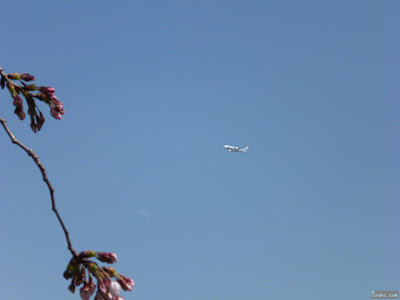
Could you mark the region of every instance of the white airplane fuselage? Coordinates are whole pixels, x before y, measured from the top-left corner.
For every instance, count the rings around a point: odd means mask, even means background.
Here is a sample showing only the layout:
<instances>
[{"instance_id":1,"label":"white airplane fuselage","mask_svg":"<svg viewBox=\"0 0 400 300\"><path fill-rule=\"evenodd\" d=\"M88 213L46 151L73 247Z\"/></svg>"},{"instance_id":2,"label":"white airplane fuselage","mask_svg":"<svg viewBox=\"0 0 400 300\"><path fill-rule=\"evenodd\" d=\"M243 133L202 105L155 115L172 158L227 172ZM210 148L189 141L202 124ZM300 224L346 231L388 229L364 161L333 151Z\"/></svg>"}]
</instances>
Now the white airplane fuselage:
<instances>
[{"instance_id":1,"label":"white airplane fuselage","mask_svg":"<svg viewBox=\"0 0 400 300\"><path fill-rule=\"evenodd\" d=\"M249 145L242 147L238 147L227 145L226 144L223 148L229 152L247 152L248 146Z\"/></svg>"}]
</instances>

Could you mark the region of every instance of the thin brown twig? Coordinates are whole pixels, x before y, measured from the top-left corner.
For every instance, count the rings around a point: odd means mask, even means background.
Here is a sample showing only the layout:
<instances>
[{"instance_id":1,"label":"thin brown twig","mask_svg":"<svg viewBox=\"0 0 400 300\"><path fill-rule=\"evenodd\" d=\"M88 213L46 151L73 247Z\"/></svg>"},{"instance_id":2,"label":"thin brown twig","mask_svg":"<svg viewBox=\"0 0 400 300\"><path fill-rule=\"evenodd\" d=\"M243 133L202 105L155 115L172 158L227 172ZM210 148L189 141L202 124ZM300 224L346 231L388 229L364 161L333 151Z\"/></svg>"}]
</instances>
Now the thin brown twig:
<instances>
[{"instance_id":1,"label":"thin brown twig","mask_svg":"<svg viewBox=\"0 0 400 300\"><path fill-rule=\"evenodd\" d=\"M78 254L72 246L69 236L69 234L63 221L56 207L55 199L54 194L54 189L51 184L49 180L45 169L38 157L33 150L27 147L18 140L15 137L7 125L5 119L0 118L0 122L3 126L7 133L11 139L12 143L16 144L26 152L34 161L42 173L43 179L47 185L50 193L51 201L52 205L52 209L56 215L59 222L64 232L66 240L67 240L68 248L74 257L78 257Z\"/></svg>"}]
</instances>

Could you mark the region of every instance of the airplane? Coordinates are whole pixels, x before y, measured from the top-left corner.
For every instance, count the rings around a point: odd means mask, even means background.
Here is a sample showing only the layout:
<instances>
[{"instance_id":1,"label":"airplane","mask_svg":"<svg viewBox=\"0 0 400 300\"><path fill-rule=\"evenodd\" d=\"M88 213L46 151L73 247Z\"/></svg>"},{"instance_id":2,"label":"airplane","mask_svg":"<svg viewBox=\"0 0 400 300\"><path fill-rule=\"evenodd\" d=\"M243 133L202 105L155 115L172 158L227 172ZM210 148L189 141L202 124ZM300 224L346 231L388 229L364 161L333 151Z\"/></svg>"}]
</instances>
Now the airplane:
<instances>
[{"instance_id":1,"label":"airplane","mask_svg":"<svg viewBox=\"0 0 400 300\"><path fill-rule=\"evenodd\" d=\"M229 152L247 152L247 151L249 147L249 145L244 146L242 147L238 147L227 145L223 146L223 148L227 150Z\"/></svg>"}]
</instances>

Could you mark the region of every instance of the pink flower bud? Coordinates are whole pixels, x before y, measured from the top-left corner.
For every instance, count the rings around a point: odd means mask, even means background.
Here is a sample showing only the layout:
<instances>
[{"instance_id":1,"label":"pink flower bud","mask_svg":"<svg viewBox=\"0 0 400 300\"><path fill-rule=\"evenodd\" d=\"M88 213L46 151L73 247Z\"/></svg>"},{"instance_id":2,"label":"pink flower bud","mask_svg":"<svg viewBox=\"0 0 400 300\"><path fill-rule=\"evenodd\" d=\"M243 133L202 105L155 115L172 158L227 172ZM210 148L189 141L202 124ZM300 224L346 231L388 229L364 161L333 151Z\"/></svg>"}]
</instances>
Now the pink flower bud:
<instances>
[{"instance_id":1,"label":"pink flower bud","mask_svg":"<svg viewBox=\"0 0 400 300\"><path fill-rule=\"evenodd\" d=\"M45 119L42 113L39 111L40 116L36 115L32 117L31 115L31 123L30 125L32 130L36 133L38 131L40 131L44 123ZM29 109L28 114L30 111Z\"/></svg>"},{"instance_id":2,"label":"pink flower bud","mask_svg":"<svg viewBox=\"0 0 400 300\"><path fill-rule=\"evenodd\" d=\"M103 268L99 268L97 264L91 261L89 261L86 266L90 273L94 275L96 278L98 282L98 287L102 294L106 293L108 287L111 282L111 279L108 273L107 274Z\"/></svg>"},{"instance_id":3,"label":"pink flower bud","mask_svg":"<svg viewBox=\"0 0 400 300\"><path fill-rule=\"evenodd\" d=\"M80 296L82 300L89 300L91 296L88 292L83 290L82 288L80 291Z\"/></svg>"},{"instance_id":4,"label":"pink flower bud","mask_svg":"<svg viewBox=\"0 0 400 300\"><path fill-rule=\"evenodd\" d=\"M18 117L20 120L24 120L25 116L25 114L23 110L22 106L18 106L14 111L14 112Z\"/></svg>"},{"instance_id":5,"label":"pink flower bud","mask_svg":"<svg viewBox=\"0 0 400 300\"><path fill-rule=\"evenodd\" d=\"M12 98L14 98L13 105L17 107L19 106L23 106L23 102L21 98L17 95L14 97Z\"/></svg>"},{"instance_id":6,"label":"pink flower bud","mask_svg":"<svg viewBox=\"0 0 400 300\"><path fill-rule=\"evenodd\" d=\"M104 294L107 292L108 287L110 283L110 281L106 280L105 280L98 278L98 286L100 291Z\"/></svg>"},{"instance_id":7,"label":"pink flower bud","mask_svg":"<svg viewBox=\"0 0 400 300\"><path fill-rule=\"evenodd\" d=\"M44 117L42 113L40 111L40 118L35 119L37 120L37 128L39 132L40 130L40 128L41 130L44 123Z\"/></svg>"},{"instance_id":8,"label":"pink flower bud","mask_svg":"<svg viewBox=\"0 0 400 300\"><path fill-rule=\"evenodd\" d=\"M33 132L35 133L39 130L38 129L36 125L32 120L30 126Z\"/></svg>"},{"instance_id":9,"label":"pink flower bud","mask_svg":"<svg viewBox=\"0 0 400 300\"><path fill-rule=\"evenodd\" d=\"M21 79L25 81L33 81L35 80L34 76L31 75L26 73L21 73L23 74L20 74Z\"/></svg>"},{"instance_id":10,"label":"pink flower bud","mask_svg":"<svg viewBox=\"0 0 400 300\"><path fill-rule=\"evenodd\" d=\"M61 114L62 116L65 112L64 107L62 102L58 101L57 97L53 94L51 94L50 97L50 101L51 101L50 105L51 113L52 116L57 119L61 119Z\"/></svg>"},{"instance_id":11,"label":"pink flower bud","mask_svg":"<svg viewBox=\"0 0 400 300\"><path fill-rule=\"evenodd\" d=\"M119 273L117 277L116 275L116 278L118 282L125 291L129 290L130 292L133 289L134 285L134 281L131 279L124 276L120 274Z\"/></svg>"},{"instance_id":12,"label":"pink flower bud","mask_svg":"<svg viewBox=\"0 0 400 300\"><path fill-rule=\"evenodd\" d=\"M133 289L134 285L134 281L132 279L128 278L127 277L126 285L126 289L130 291Z\"/></svg>"},{"instance_id":13,"label":"pink flower bud","mask_svg":"<svg viewBox=\"0 0 400 300\"><path fill-rule=\"evenodd\" d=\"M38 90L45 94L52 94L56 91L55 90L53 87L49 87L41 86L37 89L40 89Z\"/></svg>"},{"instance_id":14,"label":"pink flower bud","mask_svg":"<svg viewBox=\"0 0 400 300\"><path fill-rule=\"evenodd\" d=\"M80 295L82 300L89 300L92 295L94 294L96 287L96 285L92 282L91 277L89 281L89 282L84 284L84 285L80 290Z\"/></svg>"},{"instance_id":15,"label":"pink flower bud","mask_svg":"<svg viewBox=\"0 0 400 300\"><path fill-rule=\"evenodd\" d=\"M61 114L56 108L52 106L51 109L51 115L56 119L61 119Z\"/></svg>"},{"instance_id":16,"label":"pink flower bud","mask_svg":"<svg viewBox=\"0 0 400 300\"><path fill-rule=\"evenodd\" d=\"M75 293L75 287L74 280L72 280L70 286L69 284L68 288L72 293Z\"/></svg>"},{"instance_id":17,"label":"pink flower bud","mask_svg":"<svg viewBox=\"0 0 400 300\"><path fill-rule=\"evenodd\" d=\"M110 264L115 263L113 262L118 262L117 255L115 253L101 252L97 252L96 254L96 258L102 262L104 262Z\"/></svg>"}]
</instances>

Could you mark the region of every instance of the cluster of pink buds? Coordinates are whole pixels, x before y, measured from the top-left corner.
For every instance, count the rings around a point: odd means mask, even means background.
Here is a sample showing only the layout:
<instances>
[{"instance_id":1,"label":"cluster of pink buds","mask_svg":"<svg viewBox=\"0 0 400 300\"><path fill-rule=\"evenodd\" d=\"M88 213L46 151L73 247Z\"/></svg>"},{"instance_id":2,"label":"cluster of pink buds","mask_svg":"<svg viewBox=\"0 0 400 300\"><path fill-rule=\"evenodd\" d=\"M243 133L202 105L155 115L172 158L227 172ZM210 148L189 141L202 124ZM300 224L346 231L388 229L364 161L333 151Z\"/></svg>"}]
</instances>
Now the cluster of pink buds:
<instances>
[{"instance_id":1,"label":"cluster of pink buds","mask_svg":"<svg viewBox=\"0 0 400 300\"><path fill-rule=\"evenodd\" d=\"M125 300L120 294L121 288L126 291L130 291L134 288L134 283L132 279L128 278L121 274L117 273L115 269L110 267L105 266L101 267L96 263L90 260L90 258L95 258L102 262L110 264L118 261L116 253L101 252L89 251L82 252L76 257L72 258L63 274L66 279L71 279L71 283L68 288L73 294L77 286L83 285L80 290L80 295L82 300L89 300L91 296L95 294L94 300ZM93 281L94 277L97 281L97 286ZM112 280L113 277L116 280Z\"/></svg>"},{"instance_id":2,"label":"cluster of pink buds","mask_svg":"<svg viewBox=\"0 0 400 300\"><path fill-rule=\"evenodd\" d=\"M24 97L28 105L28 115L30 116L31 122L30 127L35 133L41 129L44 123L45 119L35 102L35 98L48 104L50 108L50 112L53 117L57 119L61 119L61 115L65 113L64 107L62 102L60 102L54 94L55 90L53 87L37 86L34 84L28 84L28 82L35 80L34 76L25 73L19 74L20 73L5 74L0 67L0 74L1 76L0 85L3 90L6 86L14 100L12 104L16 107L14 112L20 120L25 120L25 114L23 106L23 102L20 95ZM13 82L18 80L20 84Z\"/></svg>"}]
</instances>

